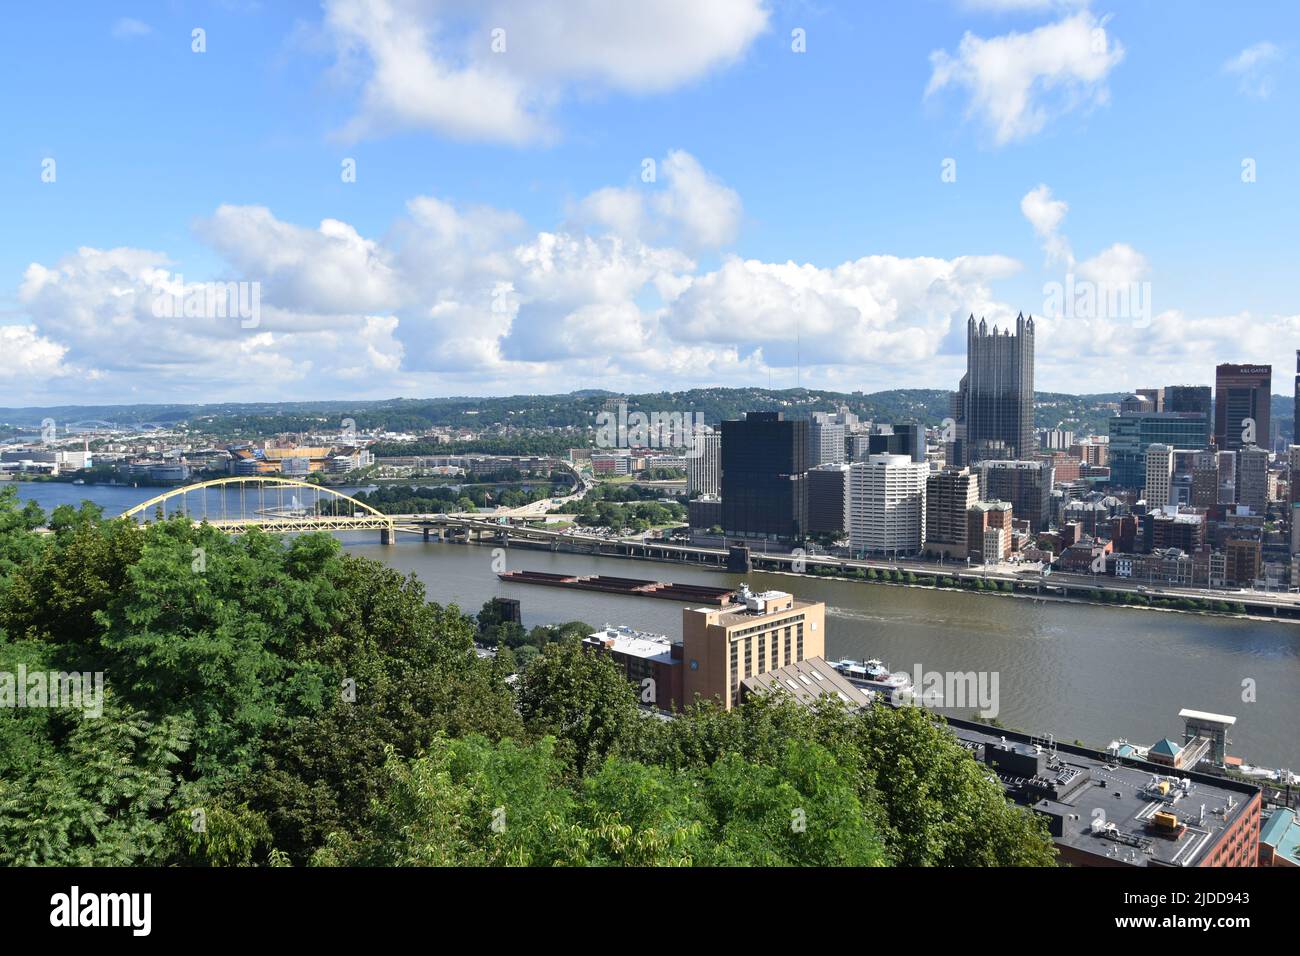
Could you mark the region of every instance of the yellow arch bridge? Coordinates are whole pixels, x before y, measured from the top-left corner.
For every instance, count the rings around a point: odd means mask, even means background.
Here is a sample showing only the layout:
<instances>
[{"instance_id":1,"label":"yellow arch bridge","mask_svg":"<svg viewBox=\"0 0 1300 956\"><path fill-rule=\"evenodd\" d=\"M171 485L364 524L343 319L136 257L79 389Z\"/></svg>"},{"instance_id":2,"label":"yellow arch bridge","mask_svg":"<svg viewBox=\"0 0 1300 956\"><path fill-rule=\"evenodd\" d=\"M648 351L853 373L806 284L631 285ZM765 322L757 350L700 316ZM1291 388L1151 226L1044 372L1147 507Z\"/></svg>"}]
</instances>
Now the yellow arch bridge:
<instances>
[{"instance_id":1,"label":"yellow arch bridge","mask_svg":"<svg viewBox=\"0 0 1300 956\"><path fill-rule=\"evenodd\" d=\"M333 489L298 480L260 476L241 476L217 479L171 489L123 512L121 516L137 521L182 515L232 533L238 533L254 527L273 532L337 531L379 530L384 544L396 543L396 526L393 518L365 503Z\"/></svg>"}]
</instances>

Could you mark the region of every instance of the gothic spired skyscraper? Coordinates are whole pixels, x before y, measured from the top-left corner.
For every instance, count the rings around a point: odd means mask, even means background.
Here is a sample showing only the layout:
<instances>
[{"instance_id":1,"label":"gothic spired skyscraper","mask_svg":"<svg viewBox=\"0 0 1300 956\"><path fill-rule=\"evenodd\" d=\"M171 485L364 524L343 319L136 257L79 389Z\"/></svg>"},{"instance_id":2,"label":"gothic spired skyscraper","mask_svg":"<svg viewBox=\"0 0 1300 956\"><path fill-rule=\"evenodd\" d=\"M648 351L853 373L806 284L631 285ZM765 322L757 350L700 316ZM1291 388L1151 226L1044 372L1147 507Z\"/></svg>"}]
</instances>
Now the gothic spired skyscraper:
<instances>
[{"instance_id":1,"label":"gothic spired skyscraper","mask_svg":"<svg viewBox=\"0 0 1300 956\"><path fill-rule=\"evenodd\" d=\"M1036 449L1034 422L1034 320L1018 314L1014 335L1009 329L989 331L984 318L976 325L973 313L968 320L968 364L955 405L960 411L962 465L989 459L1028 460Z\"/></svg>"}]
</instances>

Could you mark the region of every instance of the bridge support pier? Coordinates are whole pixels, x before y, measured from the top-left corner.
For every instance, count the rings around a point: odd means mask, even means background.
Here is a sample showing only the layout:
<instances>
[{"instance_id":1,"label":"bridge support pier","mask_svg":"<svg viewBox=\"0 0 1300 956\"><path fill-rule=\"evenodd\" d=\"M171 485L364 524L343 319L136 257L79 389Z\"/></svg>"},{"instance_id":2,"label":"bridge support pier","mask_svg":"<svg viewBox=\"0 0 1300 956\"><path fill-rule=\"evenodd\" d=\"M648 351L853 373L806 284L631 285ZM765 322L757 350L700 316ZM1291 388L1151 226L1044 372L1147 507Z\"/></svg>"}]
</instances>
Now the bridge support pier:
<instances>
[{"instance_id":1,"label":"bridge support pier","mask_svg":"<svg viewBox=\"0 0 1300 956\"><path fill-rule=\"evenodd\" d=\"M424 528L422 533L423 535L423 541L427 543L430 541L430 528Z\"/></svg>"},{"instance_id":2,"label":"bridge support pier","mask_svg":"<svg viewBox=\"0 0 1300 956\"><path fill-rule=\"evenodd\" d=\"M381 528L380 541L381 545L395 545L397 532L395 528Z\"/></svg>"}]
</instances>

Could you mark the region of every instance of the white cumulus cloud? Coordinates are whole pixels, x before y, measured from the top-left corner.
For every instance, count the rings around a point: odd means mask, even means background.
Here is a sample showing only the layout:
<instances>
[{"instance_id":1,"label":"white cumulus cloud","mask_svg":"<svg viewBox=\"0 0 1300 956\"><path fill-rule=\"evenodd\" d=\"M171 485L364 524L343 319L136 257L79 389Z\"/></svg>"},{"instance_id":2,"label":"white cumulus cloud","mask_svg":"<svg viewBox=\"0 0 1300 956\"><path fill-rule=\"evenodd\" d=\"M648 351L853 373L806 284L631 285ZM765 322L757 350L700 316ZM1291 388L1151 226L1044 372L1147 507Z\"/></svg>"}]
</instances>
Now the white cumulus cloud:
<instances>
[{"instance_id":1,"label":"white cumulus cloud","mask_svg":"<svg viewBox=\"0 0 1300 956\"><path fill-rule=\"evenodd\" d=\"M762 0L642 0L634 4L592 0L489 0L473 4L416 0L326 0L325 27L338 49L340 72L361 85L361 107L344 132L355 138L398 128L428 128L456 138L521 144L554 135L551 111L572 93L656 93L675 89L737 60L767 27L769 14Z\"/></svg>"},{"instance_id":2,"label":"white cumulus cloud","mask_svg":"<svg viewBox=\"0 0 1300 956\"><path fill-rule=\"evenodd\" d=\"M548 393L586 387L647 391L705 385L810 385L847 390L956 384L964 366L964 321L969 312L1005 324L1022 310L1039 318L1039 387L1109 390L1151 380L1210 376L1206 355L1283 363L1300 333L1298 316L1201 317L1162 301L1156 314L1069 314L1002 299L996 286L1020 271L1020 263L1006 255L900 256L877 251L844 262L770 261L729 253L724 232L702 236L675 204L678 196L722 191L721 208L740 216L740 199L688 154L675 154L657 183L596 192L578 205L605 211L604 221L579 222L573 211L552 229L537 229L511 211L418 195L384 234L372 236L337 218L310 225L289 222L261 206L220 206L196 230L222 262L212 275L186 274L164 252L129 248L79 248L52 262L30 264L19 288L17 316L0 328L9 391L33 404L51 400L223 400L353 396ZM159 294L179 296L223 281L259 283L261 316L253 327L207 309L191 315L158 312ZM1101 296L1146 280L1152 269L1144 254L1123 241L1078 262L1062 253L1073 279ZM1044 244L1070 250L1062 229L1068 206L1044 184L1026 194L1020 208ZM691 250L691 241L722 242L720 262L703 267ZM639 210L619 209L627 194L641 198Z\"/></svg>"},{"instance_id":3,"label":"white cumulus cloud","mask_svg":"<svg viewBox=\"0 0 1300 956\"><path fill-rule=\"evenodd\" d=\"M607 187L596 190L574 205L570 215L575 225L607 230L625 238L657 242L672 242L691 249L715 249L725 246L736 237L743 215L743 202L735 191L705 169L693 155L681 150L673 150L660 161L654 161L655 176L652 182L630 187Z\"/></svg>"},{"instance_id":4,"label":"white cumulus cloud","mask_svg":"<svg viewBox=\"0 0 1300 956\"><path fill-rule=\"evenodd\" d=\"M22 382L38 386L44 379L72 373L62 363L67 351L66 347L41 335L34 325L0 325L0 353L6 357L0 364L0 380L11 385Z\"/></svg>"},{"instance_id":5,"label":"white cumulus cloud","mask_svg":"<svg viewBox=\"0 0 1300 956\"><path fill-rule=\"evenodd\" d=\"M1237 77L1239 90L1246 95L1264 99L1271 95L1274 86L1273 67L1284 58L1282 51L1275 43L1263 41L1246 48L1223 64L1223 72Z\"/></svg>"},{"instance_id":6,"label":"white cumulus cloud","mask_svg":"<svg viewBox=\"0 0 1300 956\"><path fill-rule=\"evenodd\" d=\"M1064 261L1068 266L1073 264L1073 256L1068 239L1059 232L1060 226L1069 208L1067 202L1053 198L1051 190L1046 184L1040 184L1023 197L1020 205L1021 211L1043 243L1048 262Z\"/></svg>"},{"instance_id":7,"label":"white cumulus cloud","mask_svg":"<svg viewBox=\"0 0 1300 956\"><path fill-rule=\"evenodd\" d=\"M1124 48L1107 34L1104 20L1083 9L1056 22L1025 32L1014 32L985 39L968 32L963 37L955 54L939 49L931 54L932 73L926 92L927 97L953 86L967 95L967 115L983 121L998 146L1026 138L1042 130L1051 119L1076 109L1105 104L1109 99L1108 75L1124 58Z\"/></svg>"}]
</instances>

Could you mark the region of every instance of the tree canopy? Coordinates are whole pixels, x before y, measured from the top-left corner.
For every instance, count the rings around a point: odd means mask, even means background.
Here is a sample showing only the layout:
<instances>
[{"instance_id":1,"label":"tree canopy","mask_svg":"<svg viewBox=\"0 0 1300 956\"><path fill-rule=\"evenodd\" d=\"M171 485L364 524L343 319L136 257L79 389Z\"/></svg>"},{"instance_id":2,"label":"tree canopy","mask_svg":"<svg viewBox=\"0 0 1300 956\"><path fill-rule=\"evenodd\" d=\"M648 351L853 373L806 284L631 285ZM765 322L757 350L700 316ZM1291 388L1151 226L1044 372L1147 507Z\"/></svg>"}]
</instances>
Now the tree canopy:
<instances>
[{"instance_id":1,"label":"tree canopy","mask_svg":"<svg viewBox=\"0 0 1300 956\"><path fill-rule=\"evenodd\" d=\"M754 699L731 711L706 702L666 720L638 708L637 690L608 657L584 649L582 621L537 626L495 659L475 653L474 642L502 622L429 601L421 582L374 561L349 554L329 535L302 535L288 542L253 530L235 537L177 518L140 527L85 506L45 514L0 490L0 672L102 674L100 707L0 707L0 865L1050 865L1055 853L1039 819L1011 804L930 713L877 706L855 714L830 704L811 710L781 699Z\"/></svg>"}]
</instances>

